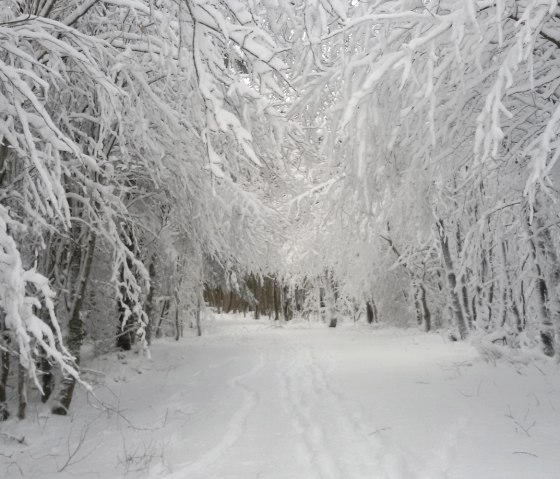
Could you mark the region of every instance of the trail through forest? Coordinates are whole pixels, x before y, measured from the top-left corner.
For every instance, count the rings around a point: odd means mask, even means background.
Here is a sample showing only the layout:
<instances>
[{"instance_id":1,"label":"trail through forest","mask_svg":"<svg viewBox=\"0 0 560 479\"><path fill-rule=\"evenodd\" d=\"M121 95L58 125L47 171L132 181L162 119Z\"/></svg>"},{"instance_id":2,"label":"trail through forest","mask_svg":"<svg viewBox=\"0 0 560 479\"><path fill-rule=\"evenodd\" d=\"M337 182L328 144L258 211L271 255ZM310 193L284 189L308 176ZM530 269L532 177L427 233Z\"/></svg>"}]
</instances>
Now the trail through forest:
<instances>
[{"instance_id":1,"label":"trail through forest","mask_svg":"<svg viewBox=\"0 0 560 479\"><path fill-rule=\"evenodd\" d=\"M120 355L115 367L113 355L90 360L86 370L97 399L80 392L70 417L56 417L38 407L27 422L10 421L4 430L13 440L3 438L0 477L51 478L75 477L88 478L244 479L249 478L274 479L437 479L557 478L560 465L557 447L560 440L560 373L555 365L537 362L527 365L506 363L490 364L482 361L472 345L452 342L437 334L421 334L411 330L373 329L363 324L345 324L336 329L302 321L279 327L273 322L222 316L210 321L205 335L176 343L168 339L154 344L151 361L133 353ZM99 399L111 410L100 408Z\"/></svg>"}]
</instances>

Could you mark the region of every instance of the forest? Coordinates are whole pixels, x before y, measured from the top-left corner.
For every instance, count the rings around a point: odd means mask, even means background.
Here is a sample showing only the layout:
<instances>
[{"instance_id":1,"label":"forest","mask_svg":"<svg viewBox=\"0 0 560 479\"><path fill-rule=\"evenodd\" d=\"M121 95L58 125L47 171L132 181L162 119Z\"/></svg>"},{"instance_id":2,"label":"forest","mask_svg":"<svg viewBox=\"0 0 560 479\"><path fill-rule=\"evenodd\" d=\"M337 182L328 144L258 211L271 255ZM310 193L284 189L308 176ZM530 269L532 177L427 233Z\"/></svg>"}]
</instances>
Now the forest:
<instances>
[{"instance_id":1,"label":"forest","mask_svg":"<svg viewBox=\"0 0 560 479\"><path fill-rule=\"evenodd\" d=\"M188 328L203 336L208 314L233 312L282 324L299 317L338 330L343 321L438 332L453 342L478 341L493 358L525 351L551 362L560 360L560 42L560 4L552 0L2 0L0 14L0 420L28 415L28 392L35 389L54 415L68 415L76 388L91 388L80 372L81 354L87 346L97 354L135 349L148 358L155 337L181 340Z\"/></svg>"}]
</instances>

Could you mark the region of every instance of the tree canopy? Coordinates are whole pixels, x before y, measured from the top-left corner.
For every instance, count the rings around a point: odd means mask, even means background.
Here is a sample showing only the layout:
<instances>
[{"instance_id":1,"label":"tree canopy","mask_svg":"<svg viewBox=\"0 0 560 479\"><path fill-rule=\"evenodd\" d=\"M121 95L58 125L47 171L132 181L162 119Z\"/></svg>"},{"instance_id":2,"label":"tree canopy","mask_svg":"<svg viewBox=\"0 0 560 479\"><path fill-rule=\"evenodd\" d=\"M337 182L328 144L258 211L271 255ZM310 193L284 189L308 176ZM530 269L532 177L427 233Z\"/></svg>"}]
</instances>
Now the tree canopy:
<instances>
[{"instance_id":1,"label":"tree canopy","mask_svg":"<svg viewBox=\"0 0 560 479\"><path fill-rule=\"evenodd\" d=\"M158 283L162 298L200 300L205 284L235 290L255 304L259 301L248 292L249 279L271 275L288 288L314 289L333 315L361 308L403 325L417 320L423 328L448 327L458 339L475 332L502 339L514 348L522 342L539 343L546 355L557 356L560 333L560 273L557 195L560 119L560 9L557 0L408 0L345 1L131 0L9 0L0 13L0 280L1 328L15 338L1 347L17 349L20 360L37 382L33 357L43 354L76 380L83 326L81 316L95 272L112 286L122 335L130 325L143 342L150 335L153 287Z\"/></svg>"}]
</instances>

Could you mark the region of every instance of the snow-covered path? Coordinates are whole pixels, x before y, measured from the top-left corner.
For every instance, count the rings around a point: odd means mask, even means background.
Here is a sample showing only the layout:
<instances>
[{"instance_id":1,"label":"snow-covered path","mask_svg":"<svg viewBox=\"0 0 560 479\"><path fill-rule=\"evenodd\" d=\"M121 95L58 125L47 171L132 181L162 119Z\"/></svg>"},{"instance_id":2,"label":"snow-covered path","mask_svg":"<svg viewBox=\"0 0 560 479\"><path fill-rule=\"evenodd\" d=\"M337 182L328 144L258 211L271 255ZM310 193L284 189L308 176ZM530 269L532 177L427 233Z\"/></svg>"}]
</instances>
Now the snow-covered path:
<instances>
[{"instance_id":1,"label":"snow-covered path","mask_svg":"<svg viewBox=\"0 0 560 479\"><path fill-rule=\"evenodd\" d=\"M539 363L531 366L489 365L480 360L471 345L447 342L437 334L425 335L412 331L372 330L362 325L346 325L336 330L301 322L280 328L267 321L220 318L203 338L189 337L178 343L167 341L155 344L151 363L131 353L115 370L108 360L97 359L91 367L106 374L96 387L96 396L119 411L118 415L86 406L83 392L76 403L74 419L52 417L38 411L28 424L8 423L6 431L18 437L25 434L27 445L8 443L0 458L0 477L59 477L140 477L174 479L468 479L560 478L560 373L557 366ZM81 445L72 456L75 443Z\"/></svg>"}]
</instances>

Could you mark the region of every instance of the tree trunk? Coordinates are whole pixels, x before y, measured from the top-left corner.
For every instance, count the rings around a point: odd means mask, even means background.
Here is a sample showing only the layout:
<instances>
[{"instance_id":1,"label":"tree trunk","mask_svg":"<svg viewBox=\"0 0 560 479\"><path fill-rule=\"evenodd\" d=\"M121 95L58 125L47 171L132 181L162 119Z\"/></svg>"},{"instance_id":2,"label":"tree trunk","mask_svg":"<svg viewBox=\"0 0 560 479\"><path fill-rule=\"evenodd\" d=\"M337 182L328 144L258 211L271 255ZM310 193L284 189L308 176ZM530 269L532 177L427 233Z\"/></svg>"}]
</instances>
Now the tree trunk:
<instances>
[{"instance_id":1,"label":"tree trunk","mask_svg":"<svg viewBox=\"0 0 560 479\"><path fill-rule=\"evenodd\" d=\"M467 279L464 274L460 278L462 301L463 310L466 320L469 331L473 326L473 318L472 313L470 309L470 304L467 286ZM457 252L460 259L462 254L463 244L461 229L459 224L457 224L456 233L457 248ZM424 295L425 297L425 290Z\"/></svg>"},{"instance_id":2,"label":"tree trunk","mask_svg":"<svg viewBox=\"0 0 560 479\"><path fill-rule=\"evenodd\" d=\"M543 258L541 257L543 248L540 242L538 233L530 222L528 214L526 221L527 232L529 237L529 243L531 256L537 277L536 284L539 311L541 323L540 336L543 353L547 356L551 357L555 355L555 346L554 329L553 324L548 307L548 303L549 295L548 288L541 265ZM535 243L535 238L539 243L539 248Z\"/></svg>"},{"instance_id":3,"label":"tree trunk","mask_svg":"<svg viewBox=\"0 0 560 479\"><path fill-rule=\"evenodd\" d=\"M177 295L175 298L176 303L175 318L175 326L176 330L175 339L177 341L180 339L181 335L181 328L179 310L179 299Z\"/></svg>"},{"instance_id":4,"label":"tree trunk","mask_svg":"<svg viewBox=\"0 0 560 479\"><path fill-rule=\"evenodd\" d=\"M523 323L516 300L513 294L513 285L511 280L511 276L508 269L507 264L507 249L505 241L502 241L502 261L504 269L505 284L507 299L512 312L515 319L515 329L518 333L522 331L524 326ZM503 322L505 322L507 318L503 317ZM505 309L504 312L505 315Z\"/></svg>"},{"instance_id":5,"label":"tree trunk","mask_svg":"<svg viewBox=\"0 0 560 479\"><path fill-rule=\"evenodd\" d=\"M155 258L152 257L149 267L150 285L148 293L146 299L145 307L145 311L147 319L146 332L146 341L148 345L151 345L152 337L153 313L153 307L154 285L156 272L155 267Z\"/></svg>"},{"instance_id":6,"label":"tree trunk","mask_svg":"<svg viewBox=\"0 0 560 479\"><path fill-rule=\"evenodd\" d=\"M78 369L80 361L80 351L83 340L83 325L81 317L81 311L86 289L89 279L95 249L96 237L95 233L90 231L87 246L82 253L81 270L78 282L78 287L74 301L68 326L67 348L74 358L74 364ZM63 378L61 388L56 402L52 408L52 414L66 415L72 400L76 379L71 375L66 373Z\"/></svg>"},{"instance_id":7,"label":"tree trunk","mask_svg":"<svg viewBox=\"0 0 560 479\"><path fill-rule=\"evenodd\" d=\"M121 294L122 298L118 300L118 307L119 317L117 325L116 338L116 347L124 351L128 351L131 350L133 342L132 332L133 322L131 316L131 310L128 303L129 301L126 287L122 286L121 289ZM124 277L121 277L121 281L124 281Z\"/></svg>"},{"instance_id":8,"label":"tree trunk","mask_svg":"<svg viewBox=\"0 0 560 479\"><path fill-rule=\"evenodd\" d=\"M337 322L336 305L337 296L335 288L333 279L331 274L327 273L326 275L325 288L325 296L327 312L327 318L329 323L329 327L334 328L337 326Z\"/></svg>"},{"instance_id":9,"label":"tree trunk","mask_svg":"<svg viewBox=\"0 0 560 479\"><path fill-rule=\"evenodd\" d=\"M199 296L197 303L196 315L195 320L196 318L196 325L197 335L199 338L202 334L201 327L201 301Z\"/></svg>"},{"instance_id":10,"label":"tree trunk","mask_svg":"<svg viewBox=\"0 0 560 479\"><path fill-rule=\"evenodd\" d=\"M546 271L546 280L549 286L550 284L548 302L549 323L548 327L550 328L547 339L550 339L550 356L560 353L557 348L557 344L560 339L560 300L558 296L560 293L560 266L553 241L548 227L543 227L542 222L538 222L539 229L538 234L539 241L538 242L541 252L540 256L543 260L544 268ZM558 358L560 361L560 354Z\"/></svg>"},{"instance_id":11,"label":"tree trunk","mask_svg":"<svg viewBox=\"0 0 560 479\"><path fill-rule=\"evenodd\" d=\"M375 303L373 299L371 300L366 302L366 315L368 324L377 323L378 320L377 315L377 311Z\"/></svg>"},{"instance_id":12,"label":"tree trunk","mask_svg":"<svg viewBox=\"0 0 560 479\"><path fill-rule=\"evenodd\" d=\"M155 332L156 338L160 338L162 335L161 327L166 314L167 314L168 310L169 310L170 302L169 298L165 298L162 305L162 309L160 314L160 318Z\"/></svg>"},{"instance_id":13,"label":"tree trunk","mask_svg":"<svg viewBox=\"0 0 560 479\"><path fill-rule=\"evenodd\" d=\"M439 220L437 224L444 265L446 271L449 290L451 298L451 305L456 328L461 339L465 339L468 335L467 324L462 309L461 300L457 291L457 282L456 275L454 271L453 263L449 246L449 241L444 229L444 225L442 220Z\"/></svg>"},{"instance_id":14,"label":"tree trunk","mask_svg":"<svg viewBox=\"0 0 560 479\"><path fill-rule=\"evenodd\" d=\"M429 309L427 305L425 288L422 283L415 283L414 301L417 321L418 326L425 332L429 332L431 329L431 314Z\"/></svg>"},{"instance_id":15,"label":"tree trunk","mask_svg":"<svg viewBox=\"0 0 560 479\"><path fill-rule=\"evenodd\" d=\"M27 394L27 384L28 374L27 370L20 361L18 365L18 380L17 384L18 400L18 409L17 416L19 420L25 419L26 415L27 401L28 403Z\"/></svg>"},{"instance_id":16,"label":"tree trunk","mask_svg":"<svg viewBox=\"0 0 560 479\"><path fill-rule=\"evenodd\" d=\"M274 313L274 320L277 321L280 319L279 309L280 309L279 293L276 279L275 278L272 282L272 294Z\"/></svg>"},{"instance_id":17,"label":"tree trunk","mask_svg":"<svg viewBox=\"0 0 560 479\"><path fill-rule=\"evenodd\" d=\"M135 321L132 313L134 306L133 301L128 292L128 289L125 283L125 268L122 264L120 271L120 297L118 300L118 308L119 316L117 326L116 347L122 350L126 351L130 351L135 341L134 326ZM137 251L137 241L135 236L133 227L129 224L123 224L121 233L125 238L125 243L129 252L136 257ZM133 263L131 258L127 255L125 262L129 271L133 271Z\"/></svg>"},{"instance_id":18,"label":"tree trunk","mask_svg":"<svg viewBox=\"0 0 560 479\"><path fill-rule=\"evenodd\" d=\"M492 279L491 280L488 291L487 306L488 316L487 329L494 329L493 320L493 313L494 291L495 287L494 280L494 263L493 254L491 248L488 251L488 264L489 274Z\"/></svg>"},{"instance_id":19,"label":"tree trunk","mask_svg":"<svg viewBox=\"0 0 560 479\"><path fill-rule=\"evenodd\" d=\"M420 302L423 320L422 323L422 328L424 332L429 332L431 329L431 313L428 307L426 297L426 292L424 287L421 282L418 287L420 291Z\"/></svg>"},{"instance_id":20,"label":"tree trunk","mask_svg":"<svg viewBox=\"0 0 560 479\"><path fill-rule=\"evenodd\" d=\"M421 327L423 323L423 317L421 304L420 299L420 290L418 286L414 284L414 296L413 296L415 312L416 320L418 327Z\"/></svg>"},{"instance_id":21,"label":"tree trunk","mask_svg":"<svg viewBox=\"0 0 560 479\"><path fill-rule=\"evenodd\" d=\"M41 372L41 385L42 389L41 402L46 403L49 399L52 393L54 385L54 376L52 372L52 364L48 359L45 352L41 351L40 361L39 368Z\"/></svg>"},{"instance_id":22,"label":"tree trunk","mask_svg":"<svg viewBox=\"0 0 560 479\"><path fill-rule=\"evenodd\" d=\"M0 368L0 421L4 421L8 419L10 414L9 413L6 390L10 367L10 355L9 351L10 337L6 330L0 331L2 335L0 345L6 349L1 349L0 354L1 367ZM4 324L0 323L0 324L3 328Z\"/></svg>"},{"instance_id":23,"label":"tree trunk","mask_svg":"<svg viewBox=\"0 0 560 479\"><path fill-rule=\"evenodd\" d=\"M292 300L289 293L289 288L286 284L282 289L282 305L284 320L286 321L290 321L293 315L292 306Z\"/></svg>"}]
</instances>

